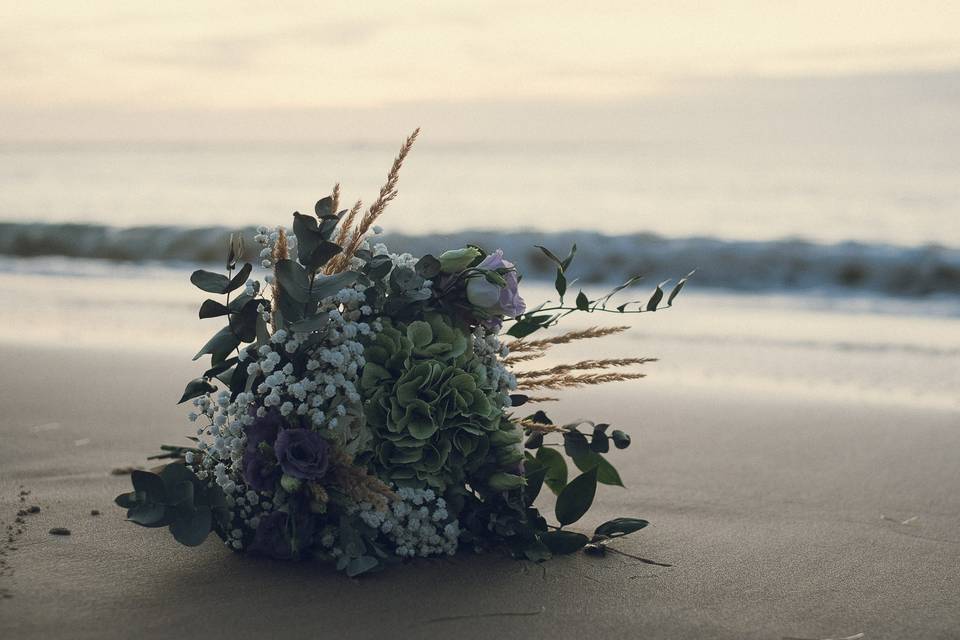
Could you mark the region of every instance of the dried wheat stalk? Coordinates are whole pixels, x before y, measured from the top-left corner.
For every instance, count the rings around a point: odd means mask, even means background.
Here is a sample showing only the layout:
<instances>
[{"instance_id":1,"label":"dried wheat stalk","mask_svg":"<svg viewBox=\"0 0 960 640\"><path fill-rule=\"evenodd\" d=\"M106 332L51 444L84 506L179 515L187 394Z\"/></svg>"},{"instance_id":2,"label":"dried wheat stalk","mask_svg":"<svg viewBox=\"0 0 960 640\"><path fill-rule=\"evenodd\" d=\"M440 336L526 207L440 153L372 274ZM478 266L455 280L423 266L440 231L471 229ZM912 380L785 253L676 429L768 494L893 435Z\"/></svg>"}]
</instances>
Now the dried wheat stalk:
<instances>
[{"instance_id":1,"label":"dried wheat stalk","mask_svg":"<svg viewBox=\"0 0 960 640\"><path fill-rule=\"evenodd\" d=\"M645 374L637 373L627 373L615 372L613 373L601 373L575 374L563 373L540 379L525 379L518 382L518 389L522 390L571 388L637 379L645 377Z\"/></svg>"},{"instance_id":2,"label":"dried wheat stalk","mask_svg":"<svg viewBox=\"0 0 960 640\"><path fill-rule=\"evenodd\" d=\"M616 334L628 330L630 326L614 326L612 327L591 327L587 329L568 332L557 336L526 342L520 340L512 341L507 345L511 356L515 353L528 353L532 351L542 351L552 346L569 343L577 340L597 338Z\"/></svg>"},{"instance_id":3,"label":"dried wheat stalk","mask_svg":"<svg viewBox=\"0 0 960 640\"><path fill-rule=\"evenodd\" d=\"M367 233L388 205L398 194L397 186L400 168L418 136L420 130L418 127L405 141L393 163L387 177L387 181L381 188L378 196L361 219L357 227L353 230L349 241L345 247L343 252L334 258L331 272L343 271L349 263L360 246Z\"/></svg>"},{"instance_id":4,"label":"dried wheat stalk","mask_svg":"<svg viewBox=\"0 0 960 640\"><path fill-rule=\"evenodd\" d=\"M547 377L572 371L582 371L594 369L603 369L628 366L650 362L655 362L657 358L620 358L614 359L587 360L569 364L562 364L546 369L518 372L514 374L519 379Z\"/></svg>"},{"instance_id":5,"label":"dried wheat stalk","mask_svg":"<svg viewBox=\"0 0 960 640\"><path fill-rule=\"evenodd\" d=\"M342 247L349 237L354 221L362 206L362 201L358 199L349 212L340 224L335 242Z\"/></svg>"},{"instance_id":6,"label":"dried wheat stalk","mask_svg":"<svg viewBox=\"0 0 960 640\"><path fill-rule=\"evenodd\" d=\"M339 182L334 185L331 196L331 214L337 215L339 206L339 201L341 189Z\"/></svg>"},{"instance_id":7,"label":"dried wheat stalk","mask_svg":"<svg viewBox=\"0 0 960 640\"><path fill-rule=\"evenodd\" d=\"M533 432L546 433L564 432L568 430L561 425L547 424L537 422L527 419L513 420L518 427L529 430Z\"/></svg>"},{"instance_id":8,"label":"dried wheat stalk","mask_svg":"<svg viewBox=\"0 0 960 640\"><path fill-rule=\"evenodd\" d=\"M272 256L274 266L281 260L289 259L289 252L287 238L285 230L281 228L278 231L278 236ZM279 307L280 291L279 279L275 271L273 284L271 285L272 313L271 320L274 331L279 328L276 315Z\"/></svg>"},{"instance_id":9,"label":"dried wheat stalk","mask_svg":"<svg viewBox=\"0 0 960 640\"><path fill-rule=\"evenodd\" d=\"M351 456L340 450L336 450L331 457L332 468L336 481L336 486L357 503L367 502L374 506L378 511L385 511L388 507L389 502L399 500L398 496L384 483L373 475L368 474L365 468L355 465Z\"/></svg>"}]
</instances>

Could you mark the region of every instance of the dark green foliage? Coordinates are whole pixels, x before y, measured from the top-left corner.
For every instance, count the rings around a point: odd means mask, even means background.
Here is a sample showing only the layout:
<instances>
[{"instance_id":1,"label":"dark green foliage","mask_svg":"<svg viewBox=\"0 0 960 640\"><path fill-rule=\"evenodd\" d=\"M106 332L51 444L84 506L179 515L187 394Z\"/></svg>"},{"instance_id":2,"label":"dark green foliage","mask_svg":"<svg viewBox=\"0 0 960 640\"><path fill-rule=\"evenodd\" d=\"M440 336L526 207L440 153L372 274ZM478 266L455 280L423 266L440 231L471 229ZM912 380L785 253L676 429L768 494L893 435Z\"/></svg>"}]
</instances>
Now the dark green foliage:
<instances>
[{"instance_id":1,"label":"dark green foliage","mask_svg":"<svg viewBox=\"0 0 960 640\"><path fill-rule=\"evenodd\" d=\"M566 462L562 455L554 449L543 447L538 450L535 458L536 462L547 470L545 475L544 482L555 494L559 494L567 484L568 471Z\"/></svg>"},{"instance_id":2,"label":"dark green foliage","mask_svg":"<svg viewBox=\"0 0 960 640\"><path fill-rule=\"evenodd\" d=\"M552 317L547 315L524 315L513 324L507 332L510 336L518 339L523 338L551 324Z\"/></svg>"},{"instance_id":3,"label":"dark green foliage","mask_svg":"<svg viewBox=\"0 0 960 640\"><path fill-rule=\"evenodd\" d=\"M229 309L224 305L211 299L207 299L202 304L199 311L199 318L202 319L223 316L229 314Z\"/></svg>"},{"instance_id":4,"label":"dark green foliage","mask_svg":"<svg viewBox=\"0 0 960 640\"><path fill-rule=\"evenodd\" d=\"M695 272L695 270L689 273L683 278L678 281L671 291L667 299L667 306L672 306L673 301L680 292L683 287L688 280Z\"/></svg>"},{"instance_id":5,"label":"dark green foliage","mask_svg":"<svg viewBox=\"0 0 960 640\"><path fill-rule=\"evenodd\" d=\"M615 447L619 449L623 449L627 448L631 444L631 440L630 436L624 432L620 430L613 430L611 437L614 443Z\"/></svg>"},{"instance_id":6,"label":"dark green foliage","mask_svg":"<svg viewBox=\"0 0 960 640\"><path fill-rule=\"evenodd\" d=\"M558 521L563 526L571 524L579 520L589 509L592 504L596 492L597 478L597 468L594 467L571 481L558 495L555 508L555 514Z\"/></svg>"},{"instance_id":7,"label":"dark green foliage","mask_svg":"<svg viewBox=\"0 0 960 640\"><path fill-rule=\"evenodd\" d=\"M580 533L558 530L545 532L539 536L544 545L549 549L551 553L559 555L564 555L573 553L584 547L591 540L585 535Z\"/></svg>"},{"instance_id":8,"label":"dark green foliage","mask_svg":"<svg viewBox=\"0 0 960 640\"><path fill-rule=\"evenodd\" d=\"M580 291L576 299L576 305L578 310L583 311L589 311L590 302L588 298L584 292Z\"/></svg>"},{"instance_id":9,"label":"dark green foliage","mask_svg":"<svg viewBox=\"0 0 960 640\"><path fill-rule=\"evenodd\" d=\"M209 393L216 391L216 387L210 383L206 378L198 378L189 382L186 387L183 394L178 402L178 404Z\"/></svg>"},{"instance_id":10,"label":"dark green foliage","mask_svg":"<svg viewBox=\"0 0 960 640\"><path fill-rule=\"evenodd\" d=\"M324 266L329 260L342 251L341 247L333 242L329 241L329 234L323 223L319 224L315 218L297 213L294 213L293 231L297 239L297 247L299 263L306 267L309 271L314 272Z\"/></svg>"},{"instance_id":11,"label":"dark green foliage","mask_svg":"<svg viewBox=\"0 0 960 640\"><path fill-rule=\"evenodd\" d=\"M597 527L594 533L595 539L606 539L624 536L644 528L649 525L648 521L641 519L620 517L606 522Z\"/></svg>"},{"instance_id":12,"label":"dark green foliage","mask_svg":"<svg viewBox=\"0 0 960 640\"><path fill-rule=\"evenodd\" d=\"M231 330L230 326L226 326L216 333L200 350L193 358L194 361L206 354L211 354L211 364L216 364L225 360L227 355L241 344L241 339Z\"/></svg>"},{"instance_id":13,"label":"dark green foliage","mask_svg":"<svg viewBox=\"0 0 960 640\"><path fill-rule=\"evenodd\" d=\"M159 474L138 470L132 471L133 492L120 495L115 500L116 504L127 509L127 519L145 527L168 527L177 541L188 546L199 546L213 529L222 535L231 518L221 489L216 485L203 482L181 462L175 462L165 466Z\"/></svg>"},{"instance_id":14,"label":"dark green foliage","mask_svg":"<svg viewBox=\"0 0 960 640\"><path fill-rule=\"evenodd\" d=\"M416 274L425 279L431 279L437 276L441 270L441 264L439 260L430 254L424 256L416 263L415 268Z\"/></svg>"},{"instance_id":15,"label":"dark green foliage","mask_svg":"<svg viewBox=\"0 0 960 640\"><path fill-rule=\"evenodd\" d=\"M205 270L197 270L191 275L190 280L193 284L202 290L210 293L225 294L229 285L230 280L225 275L213 273Z\"/></svg>"},{"instance_id":16,"label":"dark green foliage","mask_svg":"<svg viewBox=\"0 0 960 640\"><path fill-rule=\"evenodd\" d=\"M669 281L665 281L656 286L655 293L653 293L646 306L646 311L656 311L661 300L662 300L664 294L662 287Z\"/></svg>"},{"instance_id":17,"label":"dark green foliage","mask_svg":"<svg viewBox=\"0 0 960 640\"><path fill-rule=\"evenodd\" d=\"M567 257L562 260L548 248L537 246L557 268L554 283L559 299L558 303L547 302L529 310L513 319L514 324L507 329L507 334L518 339L526 337L539 330L553 326L566 316L575 312L639 313L654 312L659 309L664 296L663 286L669 281L664 282L657 286L651 297L644 303L634 301L621 303L614 308L608 308L608 304L613 297L640 280L641 276L632 276L624 283L615 287L605 295L592 300L585 292L579 290L574 306L567 306L564 302L564 297L568 289L577 279L570 280L569 268L576 253L576 245L573 245ZM671 291L665 306L670 307L684 285L694 272L689 272Z\"/></svg>"}]
</instances>

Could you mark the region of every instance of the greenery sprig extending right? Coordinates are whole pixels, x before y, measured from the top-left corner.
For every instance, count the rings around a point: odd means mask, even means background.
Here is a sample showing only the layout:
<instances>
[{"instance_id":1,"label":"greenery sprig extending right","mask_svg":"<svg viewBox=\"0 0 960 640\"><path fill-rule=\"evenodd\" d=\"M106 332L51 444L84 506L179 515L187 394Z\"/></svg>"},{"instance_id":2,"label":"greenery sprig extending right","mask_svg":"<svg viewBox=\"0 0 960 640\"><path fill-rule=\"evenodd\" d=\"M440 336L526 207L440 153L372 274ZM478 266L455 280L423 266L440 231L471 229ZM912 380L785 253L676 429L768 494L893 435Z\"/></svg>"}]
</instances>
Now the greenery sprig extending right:
<instances>
[{"instance_id":1,"label":"greenery sprig extending right","mask_svg":"<svg viewBox=\"0 0 960 640\"><path fill-rule=\"evenodd\" d=\"M629 301L612 308L607 307L613 297L642 279L641 275L635 275L603 296L591 300L581 288L578 293L573 307L565 304L564 299L570 286L576 283L576 280L568 280L567 273L576 253L577 247L575 243L566 257L562 259L545 247L537 245L547 258L556 265L555 288L559 296L559 304L547 301L515 318L515 322L506 333L514 338L521 339L539 330L554 326L564 317L575 312L601 312L621 314L635 314L655 311L672 307L673 302L695 270L691 271L677 282L666 297L666 303L661 306L665 293L663 289L671 280L665 280L657 285L652 295L647 300ZM629 308L636 304L637 308Z\"/></svg>"}]
</instances>

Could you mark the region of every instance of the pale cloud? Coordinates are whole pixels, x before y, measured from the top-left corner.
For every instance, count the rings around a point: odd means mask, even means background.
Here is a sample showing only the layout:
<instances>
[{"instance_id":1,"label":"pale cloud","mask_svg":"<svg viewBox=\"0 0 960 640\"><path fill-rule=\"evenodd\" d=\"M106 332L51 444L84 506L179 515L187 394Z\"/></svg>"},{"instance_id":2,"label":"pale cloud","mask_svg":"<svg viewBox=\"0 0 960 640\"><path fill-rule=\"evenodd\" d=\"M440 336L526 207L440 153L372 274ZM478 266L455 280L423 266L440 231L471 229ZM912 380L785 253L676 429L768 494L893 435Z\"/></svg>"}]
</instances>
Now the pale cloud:
<instances>
[{"instance_id":1,"label":"pale cloud","mask_svg":"<svg viewBox=\"0 0 960 640\"><path fill-rule=\"evenodd\" d=\"M672 91L687 78L820 75L938 70L960 67L960 3L950 0L892 3L816 0L796 4L746 0L711 3L685 0L611 1L588 4L561 1L461 2L291 2L277 6L256 2L118 1L92 0L82 3L63 0L0 6L0 107L19 109L73 108L230 110L374 107L412 101L459 102L508 100L605 101Z\"/></svg>"}]
</instances>

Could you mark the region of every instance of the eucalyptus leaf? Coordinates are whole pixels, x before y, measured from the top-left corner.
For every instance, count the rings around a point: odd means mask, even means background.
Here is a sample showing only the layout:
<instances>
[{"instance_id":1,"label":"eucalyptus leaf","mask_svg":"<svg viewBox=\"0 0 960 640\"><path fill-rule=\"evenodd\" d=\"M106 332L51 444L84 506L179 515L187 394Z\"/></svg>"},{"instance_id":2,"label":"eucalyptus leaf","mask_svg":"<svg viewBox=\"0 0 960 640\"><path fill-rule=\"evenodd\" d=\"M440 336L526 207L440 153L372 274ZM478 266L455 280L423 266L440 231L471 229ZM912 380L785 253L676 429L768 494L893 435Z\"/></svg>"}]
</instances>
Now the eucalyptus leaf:
<instances>
[{"instance_id":1,"label":"eucalyptus leaf","mask_svg":"<svg viewBox=\"0 0 960 640\"><path fill-rule=\"evenodd\" d=\"M237 273L230 280L224 293L229 293L245 285L248 278L252 270L252 265L249 263L245 263Z\"/></svg>"},{"instance_id":2,"label":"eucalyptus leaf","mask_svg":"<svg viewBox=\"0 0 960 640\"><path fill-rule=\"evenodd\" d=\"M631 441L631 437L623 431L619 430L614 430L611 435L613 441L616 448L621 449L626 449L630 445Z\"/></svg>"},{"instance_id":3,"label":"eucalyptus leaf","mask_svg":"<svg viewBox=\"0 0 960 640\"><path fill-rule=\"evenodd\" d=\"M379 565L379 561L375 557L365 555L351 559L346 566L346 574L350 577L355 577L371 570L375 568Z\"/></svg>"},{"instance_id":4,"label":"eucalyptus leaf","mask_svg":"<svg viewBox=\"0 0 960 640\"><path fill-rule=\"evenodd\" d=\"M343 249L337 244L326 240L321 240L305 258L300 260L306 267L312 271L316 271L328 263L333 257L342 252Z\"/></svg>"},{"instance_id":5,"label":"eucalyptus leaf","mask_svg":"<svg viewBox=\"0 0 960 640\"><path fill-rule=\"evenodd\" d=\"M115 499L115 503L119 506L126 509L131 509L141 503L137 500L138 493L136 491L118 495Z\"/></svg>"},{"instance_id":6,"label":"eucalyptus leaf","mask_svg":"<svg viewBox=\"0 0 960 640\"><path fill-rule=\"evenodd\" d=\"M277 261L274 268L277 279L285 293L298 302L303 303L308 302L310 295L310 284L309 277L303 266L292 260L287 259Z\"/></svg>"},{"instance_id":7,"label":"eucalyptus leaf","mask_svg":"<svg viewBox=\"0 0 960 640\"><path fill-rule=\"evenodd\" d=\"M211 299L207 299L202 304L199 311L199 318L203 319L227 315L231 312L225 305Z\"/></svg>"},{"instance_id":8,"label":"eucalyptus leaf","mask_svg":"<svg viewBox=\"0 0 960 640\"><path fill-rule=\"evenodd\" d=\"M176 518L170 525L170 530L177 542L189 546L199 546L206 538L212 529L212 516L211 509L207 506L202 506L190 511L179 511Z\"/></svg>"},{"instance_id":9,"label":"eucalyptus leaf","mask_svg":"<svg viewBox=\"0 0 960 640\"><path fill-rule=\"evenodd\" d=\"M188 383L178 403L179 404L207 394L216 391L217 387L204 378L197 378Z\"/></svg>"},{"instance_id":10,"label":"eucalyptus leaf","mask_svg":"<svg viewBox=\"0 0 960 640\"><path fill-rule=\"evenodd\" d=\"M143 503L135 506L128 511L127 519L142 526L149 527L158 527L165 526L168 522L166 517L167 513L167 509L163 504L153 503Z\"/></svg>"},{"instance_id":11,"label":"eucalyptus leaf","mask_svg":"<svg viewBox=\"0 0 960 640\"><path fill-rule=\"evenodd\" d=\"M415 270L418 275L426 279L432 279L438 275L441 271L441 264L439 260L433 256L428 254L422 257L415 265Z\"/></svg>"},{"instance_id":12,"label":"eucalyptus leaf","mask_svg":"<svg viewBox=\"0 0 960 640\"><path fill-rule=\"evenodd\" d=\"M294 219L293 224L293 231L297 241L297 250L299 262L304 266L308 265L310 256L314 251L324 240L318 226L318 222L316 218L295 212L293 215Z\"/></svg>"},{"instance_id":13,"label":"eucalyptus leaf","mask_svg":"<svg viewBox=\"0 0 960 640\"><path fill-rule=\"evenodd\" d=\"M563 432L564 447L565 453L570 457L574 459L581 455L584 455L590 452L590 445L584 434L576 430Z\"/></svg>"},{"instance_id":14,"label":"eucalyptus leaf","mask_svg":"<svg viewBox=\"0 0 960 640\"><path fill-rule=\"evenodd\" d=\"M536 432L532 432L525 442L523 446L527 449L538 449L542 447L544 443L544 435L542 432L538 432L534 431Z\"/></svg>"},{"instance_id":15,"label":"eucalyptus leaf","mask_svg":"<svg viewBox=\"0 0 960 640\"><path fill-rule=\"evenodd\" d=\"M524 405L528 401L529 397L524 394L511 394L510 397L512 407L518 407Z\"/></svg>"},{"instance_id":16,"label":"eucalyptus leaf","mask_svg":"<svg viewBox=\"0 0 960 640\"><path fill-rule=\"evenodd\" d=\"M333 200L331 196L327 196L317 201L314 208L317 218L321 218L335 214L333 213Z\"/></svg>"},{"instance_id":17,"label":"eucalyptus leaf","mask_svg":"<svg viewBox=\"0 0 960 640\"><path fill-rule=\"evenodd\" d=\"M228 325L222 329L209 340L194 357L193 360L198 360L203 354L211 354L211 363L216 364L223 361L230 352L240 345L241 341L233 332Z\"/></svg>"},{"instance_id":18,"label":"eucalyptus leaf","mask_svg":"<svg viewBox=\"0 0 960 640\"><path fill-rule=\"evenodd\" d=\"M593 452L600 453L605 453L609 451L609 437L604 433L595 431L591 440L590 448Z\"/></svg>"},{"instance_id":19,"label":"eucalyptus leaf","mask_svg":"<svg viewBox=\"0 0 960 640\"><path fill-rule=\"evenodd\" d=\"M137 469L131 471L131 479L134 489L138 492L142 492L148 501L161 503L166 500L166 490L164 482L157 474Z\"/></svg>"},{"instance_id":20,"label":"eucalyptus leaf","mask_svg":"<svg viewBox=\"0 0 960 640\"><path fill-rule=\"evenodd\" d=\"M357 281L358 273L351 271L345 271L331 275L317 275L310 290L310 297L312 301L316 302L333 295L345 288L352 286Z\"/></svg>"},{"instance_id":21,"label":"eucalyptus leaf","mask_svg":"<svg viewBox=\"0 0 960 640\"><path fill-rule=\"evenodd\" d=\"M226 293L230 284L230 280L226 276L204 270L196 270L191 274L190 281L196 286L202 290L211 293L222 294Z\"/></svg>"},{"instance_id":22,"label":"eucalyptus leaf","mask_svg":"<svg viewBox=\"0 0 960 640\"><path fill-rule=\"evenodd\" d=\"M323 312L308 317L290 324L288 327L291 331L307 333L320 330L328 324L329 320L329 313Z\"/></svg>"},{"instance_id":23,"label":"eucalyptus leaf","mask_svg":"<svg viewBox=\"0 0 960 640\"><path fill-rule=\"evenodd\" d=\"M374 280L380 280L386 277L390 272L393 267L393 261L386 255L378 255L372 257L366 264L364 268L367 276Z\"/></svg>"}]
</instances>

